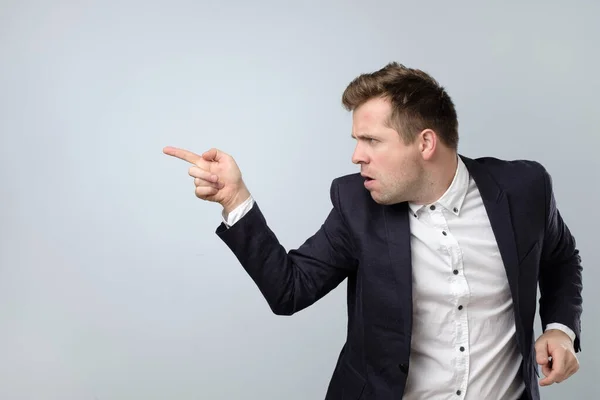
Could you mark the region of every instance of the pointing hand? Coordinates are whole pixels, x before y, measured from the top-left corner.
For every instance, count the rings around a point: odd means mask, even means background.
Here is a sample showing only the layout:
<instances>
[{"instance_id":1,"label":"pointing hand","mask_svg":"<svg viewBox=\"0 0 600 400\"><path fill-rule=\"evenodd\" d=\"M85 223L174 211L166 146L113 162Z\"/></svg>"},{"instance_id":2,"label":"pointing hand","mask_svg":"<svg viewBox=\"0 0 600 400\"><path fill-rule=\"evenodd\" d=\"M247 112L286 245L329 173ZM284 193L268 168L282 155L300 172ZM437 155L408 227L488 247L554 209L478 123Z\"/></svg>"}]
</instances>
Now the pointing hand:
<instances>
[{"instance_id":1,"label":"pointing hand","mask_svg":"<svg viewBox=\"0 0 600 400\"><path fill-rule=\"evenodd\" d=\"M199 198L204 200L218 203L222 205L226 213L230 212L251 196L242 179L241 172L234 159L226 153L214 148L207 151L201 155L196 154L190 151L168 146L163 149L164 153L188 162L193 165L189 168L189 175L194 178L195 190L195 195Z\"/></svg>"}]
</instances>

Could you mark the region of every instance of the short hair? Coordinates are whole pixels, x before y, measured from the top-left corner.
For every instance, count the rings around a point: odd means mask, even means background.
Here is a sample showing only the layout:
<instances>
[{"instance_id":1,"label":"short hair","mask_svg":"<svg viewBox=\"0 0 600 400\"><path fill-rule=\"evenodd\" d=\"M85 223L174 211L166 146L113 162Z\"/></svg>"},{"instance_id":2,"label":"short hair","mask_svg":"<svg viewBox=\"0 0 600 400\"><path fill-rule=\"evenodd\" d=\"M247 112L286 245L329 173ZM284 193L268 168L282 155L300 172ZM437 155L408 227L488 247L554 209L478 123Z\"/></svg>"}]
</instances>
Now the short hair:
<instances>
[{"instance_id":1,"label":"short hair","mask_svg":"<svg viewBox=\"0 0 600 400\"><path fill-rule=\"evenodd\" d=\"M456 111L453 102L444 88L432 77L421 70L410 68L396 62L392 62L376 72L362 74L355 78L347 87L343 93L342 102L346 110L352 111L369 100L377 97L388 99L391 103L392 111L388 125L397 130L406 143L412 143L420 132L429 128L436 132L442 142L447 146L456 150L458 146L458 123Z\"/></svg>"}]
</instances>

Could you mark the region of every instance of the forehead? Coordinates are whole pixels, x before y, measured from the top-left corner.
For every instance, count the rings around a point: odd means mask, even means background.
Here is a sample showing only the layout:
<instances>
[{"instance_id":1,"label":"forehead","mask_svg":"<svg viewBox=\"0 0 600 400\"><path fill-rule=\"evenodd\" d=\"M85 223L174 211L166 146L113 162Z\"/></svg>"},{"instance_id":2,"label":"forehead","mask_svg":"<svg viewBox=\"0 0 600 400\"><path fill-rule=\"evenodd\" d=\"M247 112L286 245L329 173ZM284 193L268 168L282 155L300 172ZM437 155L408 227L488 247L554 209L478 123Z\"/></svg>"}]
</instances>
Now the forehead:
<instances>
[{"instance_id":1,"label":"forehead","mask_svg":"<svg viewBox=\"0 0 600 400\"><path fill-rule=\"evenodd\" d=\"M366 102L354 110L353 115L353 124L359 126L368 126L383 125L388 121L391 111L391 105L388 99L376 98Z\"/></svg>"},{"instance_id":2,"label":"forehead","mask_svg":"<svg viewBox=\"0 0 600 400\"><path fill-rule=\"evenodd\" d=\"M353 137L374 137L382 139L385 138L398 137L396 130L389 126L389 119L392 110L390 101L384 99L379 98L372 99L355 109L353 113L352 134Z\"/></svg>"}]
</instances>

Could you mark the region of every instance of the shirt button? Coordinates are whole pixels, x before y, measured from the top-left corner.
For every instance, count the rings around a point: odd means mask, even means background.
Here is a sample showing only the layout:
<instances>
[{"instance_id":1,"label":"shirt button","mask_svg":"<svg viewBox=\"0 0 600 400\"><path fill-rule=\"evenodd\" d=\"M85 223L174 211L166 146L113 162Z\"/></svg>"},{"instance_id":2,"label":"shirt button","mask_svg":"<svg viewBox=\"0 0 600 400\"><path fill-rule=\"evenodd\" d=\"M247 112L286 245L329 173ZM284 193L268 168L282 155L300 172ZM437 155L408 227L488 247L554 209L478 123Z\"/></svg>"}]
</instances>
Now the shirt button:
<instances>
[{"instance_id":1,"label":"shirt button","mask_svg":"<svg viewBox=\"0 0 600 400\"><path fill-rule=\"evenodd\" d=\"M459 271L458 270L454 270L453 272L456 276L457 275Z\"/></svg>"},{"instance_id":2,"label":"shirt button","mask_svg":"<svg viewBox=\"0 0 600 400\"><path fill-rule=\"evenodd\" d=\"M435 210L436 206L435 208L435 205L431 205L430 208L431 210Z\"/></svg>"},{"instance_id":3,"label":"shirt button","mask_svg":"<svg viewBox=\"0 0 600 400\"><path fill-rule=\"evenodd\" d=\"M445 236L448 234L444 231L442 231L442 234Z\"/></svg>"},{"instance_id":4,"label":"shirt button","mask_svg":"<svg viewBox=\"0 0 600 400\"><path fill-rule=\"evenodd\" d=\"M458 208L455 207L453 210L456 214L458 212Z\"/></svg>"},{"instance_id":5,"label":"shirt button","mask_svg":"<svg viewBox=\"0 0 600 400\"><path fill-rule=\"evenodd\" d=\"M462 304L461 306L460 304L458 307L458 310L462 310L463 308Z\"/></svg>"},{"instance_id":6,"label":"shirt button","mask_svg":"<svg viewBox=\"0 0 600 400\"><path fill-rule=\"evenodd\" d=\"M466 351L465 350L465 349L462 345L460 348L461 353L462 352Z\"/></svg>"},{"instance_id":7,"label":"shirt button","mask_svg":"<svg viewBox=\"0 0 600 400\"><path fill-rule=\"evenodd\" d=\"M458 391L457 389L456 394L460 396L461 395L461 391L459 389Z\"/></svg>"}]
</instances>

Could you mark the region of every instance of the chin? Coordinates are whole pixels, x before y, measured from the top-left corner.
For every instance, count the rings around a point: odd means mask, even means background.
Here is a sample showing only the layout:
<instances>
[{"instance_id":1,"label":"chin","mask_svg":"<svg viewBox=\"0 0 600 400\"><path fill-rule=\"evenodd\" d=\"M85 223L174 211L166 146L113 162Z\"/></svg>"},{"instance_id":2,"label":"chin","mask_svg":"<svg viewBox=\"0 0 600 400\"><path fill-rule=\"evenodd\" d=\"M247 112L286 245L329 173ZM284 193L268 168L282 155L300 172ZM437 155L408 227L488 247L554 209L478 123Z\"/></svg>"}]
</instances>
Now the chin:
<instances>
[{"instance_id":1,"label":"chin","mask_svg":"<svg viewBox=\"0 0 600 400\"><path fill-rule=\"evenodd\" d=\"M372 198L377 204L384 205L391 205L400 203L405 201L403 196L399 196L398 194L386 193L382 193L378 191L371 191L370 194Z\"/></svg>"},{"instance_id":2,"label":"chin","mask_svg":"<svg viewBox=\"0 0 600 400\"><path fill-rule=\"evenodd\" d=\"M376 192L372 192L370 193L373 200L377 203L381 205L388 205L393 203L390 199L385 197L386 196L381 196L377 193Z\"/></svg>"}]
</instances>

